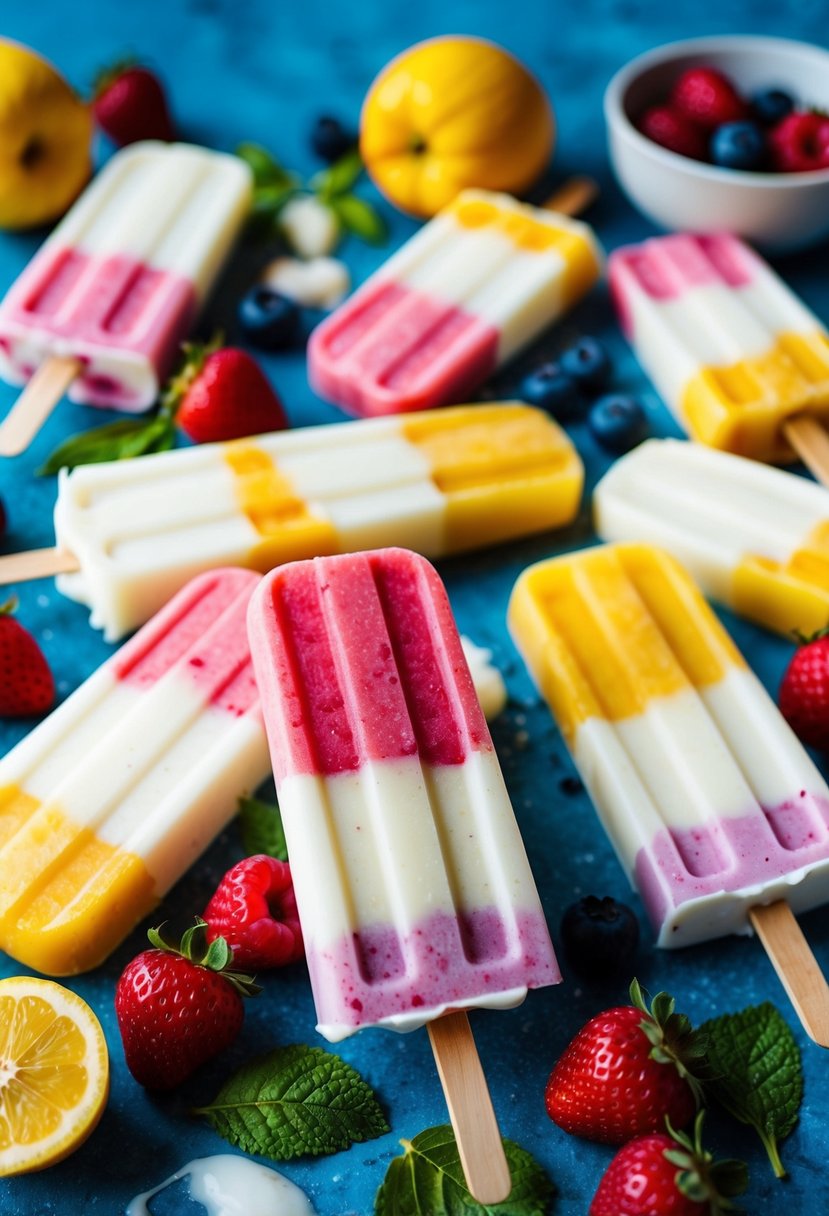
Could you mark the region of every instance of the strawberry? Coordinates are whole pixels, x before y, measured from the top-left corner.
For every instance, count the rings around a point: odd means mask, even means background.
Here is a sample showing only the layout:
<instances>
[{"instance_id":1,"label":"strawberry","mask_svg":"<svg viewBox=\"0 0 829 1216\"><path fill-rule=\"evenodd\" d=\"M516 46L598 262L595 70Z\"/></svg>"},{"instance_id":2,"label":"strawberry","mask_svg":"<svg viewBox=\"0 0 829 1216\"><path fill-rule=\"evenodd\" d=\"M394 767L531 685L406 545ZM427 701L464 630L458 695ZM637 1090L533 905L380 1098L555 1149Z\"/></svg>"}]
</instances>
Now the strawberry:
<instances>
[{"instance_id":1,"label":"strawberry","mask_svg":"<svg viewBox=\"0 0 829 1216\"><path fill-rule=\"evenodd\" d=\"M824 751L829 750L829 627L809 637L800 634L796 635L800 643L783 675L777 701L781 712L802 742Z\"/></svg>"},{"instance_id":2,"label":"strawberry","mask_svg":"<svg viewBox=\"0 0 829 1216\"><path fill-rule=\"evenodd\" d=\"M735 1209L730 1199L746 1190L748 1179L745 1163L735 1160L713 1161L711 1154L703 1149L701 1141L702 1111L696 1121L693 1138L674 1131L668 1123L669 1134L657 1133L639 1137L624 1145L614 1157L604 1174L590 1206L588 1216L716 1216Z\"/></svg>"},{"instance_id":3,"label":"strawberry","mask_svg":"<svg viewBox=\"0 0 829 1216\"><path fill-rule=\"evenodd\" d=\"M145 950L129 963L116 984L115 1009L128 1067L134 1078L147 1089L160 1090L175 1088L200 1065L230 1045L238 1035L243 1019L243 997L260 991L249 976L231 970L232 952L222 937L207 943L205 921L197 919L195 925L183 934L179 947L167 941L158 929L150 929L147 934L154 949Z\"/></svg>"},{"instance_id":4,"label":"strawberry","mask_svg":"<svg viewBox=\"0 0 829 1216\"><path fill-rule=\"evenodd\" d=\"M665 993L656 994L649 1011L637 980L632 981L630 992L633 1006L614 1007L590 1019L570 1043L551 1072L544 1096L549 1117L567 1132L605 1143L620 1144L634 1137L663 1128L666 1115L677 1127L685 1127L692 1119L699 1101L700 1085L689 1069L700 1062L702 1050L686 1016L675 1013L674 1001Z\"/></svg>"},{"instance_id":5,"label":"strawberry","mask_svg":"<svg viewBox=\"0 0 829 1216\"><path fill-rule=\"evenodd\" d=\"M677 154L704 161L707 157L707 140L705 134L686 116L674 107L667 105L655 105L646 110L639 120L638 127L641 133L656 143Z\"/></svg>"},{"instance_id":6,"label":"strawberry","mask_svg":"<svg viewBox=\"0 0 829 1216\"><path fill-rule=\"evenodd\" d=\"M152 139L171 141L175 139L175 132L162 85L154 73L128 60L100 74L96 81L92 105L95 118L99 126L119 147L141 140Z\"/></svg>"},{"instance_id":7,"label":"strawberry","mask_svg":"<svg viewBox=\"0 0 829 1216\"><path fill-rule=\"evenodd\" d=\"M219 348L216 341L204 346L185 344L186 360L183 368L172 380L163 398L162 411L173 412L176 424L196 443L231 440L286 428L288 424L282 405L258 364L247 352L233 347Z\"/></svg>"},{"instance_id":8,"label":"strawberry","mask_svg":"<svg viewBox=\"0 0 829 1216\"><path fill-rule=\"evenodd\" d=\"M289 864L264 854L256 854L237 863L222 878L204 913L209 942L220 936L228 942L237 965L256 970L280 966L296 961L303 956L304 950Z\"/></svg>"},{"instance_id":9,"label":"strawberry","mask_svg":"<svg viewBox=\"0 0 829 1216\"><path fill-rule=\"evenodd\" d=\"M742 120L748 116L749 106L739 95L730 81L716 69L704 65L688 69L677 80L670 94L669 104L708 133L721 124Z\"/></svg>"},{"instance_id":10,"label":"strawberry","mask_svg":"<svg viewBox=\"0 0 829 1216\"><path fill-rule=\"evenodd\" d=\"M55 696L54 679L42 651L33 637L12 615L18 604L14 597L0 606L0 717L25 717L43 714L52 706Z\"/></svg>"},{"instance_id":11,"label":"strawberry","mask_svg":"<svg viewBox=\"0 0 829 1216\"><path fill-rule=\"evenodd\" d=\"M783 172L802 172L829 168L829 117L815 112L795 112L786 116L771 129L768 138L774 168Z\"/></svg>"}]
</instances>

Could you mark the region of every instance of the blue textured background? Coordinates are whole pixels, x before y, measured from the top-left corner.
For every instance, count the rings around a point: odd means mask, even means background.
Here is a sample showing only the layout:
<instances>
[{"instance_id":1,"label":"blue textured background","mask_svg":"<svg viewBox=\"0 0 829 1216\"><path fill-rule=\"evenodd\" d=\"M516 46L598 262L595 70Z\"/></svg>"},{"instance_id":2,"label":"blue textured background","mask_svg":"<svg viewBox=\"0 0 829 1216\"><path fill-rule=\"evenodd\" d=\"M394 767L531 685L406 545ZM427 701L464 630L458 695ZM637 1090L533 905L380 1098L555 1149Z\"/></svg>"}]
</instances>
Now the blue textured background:
<instances>
[{"instance_id":1,"label":"blue textured background","mask_svg":"<svg viewBox=\"0 0 829 1216\"><path fill-rule=\"evenodd\" d=\"M182 136L224 150L250 138L271 147L286 164L309 173L316 167L306 143L313 116L327 110L353 122L372 76L394 54L422 37L449 32L475 33L499 40L533 67L553 99L560 127L553 176L588 171L602 183L602 197L590 216L607 248L648 235L648 225L621 199L607 168L600 98L614 69L635 53L674 38L722 32L774 33L826 44L826 0L800 0L796 6L764 0L581 0L576 4L536 0L510 6L491 0L344 3L206 0L84 5L40 0L4 9L4 32L50 57L79 89L87 89L96 69L130 49L157 66L167 83ZM249 1006L243 1035L232 1050L174 1096L152 1100L127 1075L112 1011L113 984L125 962L143 946L142 928L96 973L69 982L96 1009L106 1029L113 1065L111 1100L98 1131L74 1157L42 1174L0 1182L0 1211L6 1216L71 1216L121 1212L132 1195L154 1184L191 1158L224 1151L223 1141L188 1115L243 1059L282 1042L318 1042L304 968L266 978L266 994ZM505 607L514 578L529 561L585 543L591 536L586 510L572 530L442 565L461 630L492 649L506 676L512 702L493 732L555 937L562 909L580 894L599 892L634 901L585 796L562 791L572 766L546 709L539 704L504 629ZM770 1216L785 1203L791 1211L825 1211L827 1199L827 1057L804 1036L757 941L733 938L673 954L656 952L645 924L637 974L652 991L668 987L695 1021L768 999L783 1009L803 1049L806 1095L799 1126L783 1149L792 1179L776 1182L753 1135L716 1115L709 1118L708 1137L717 1151L748 1158L753 1182L745 1206L755 1216ZM611 1151L567 1136L547 1121L542 1098L546 1074L568 1039L588 1016L625 993L585 991L568 976L560 988L535 993L516 1012L473 1015L473 1023L504 1134L516 1139L545 1165L561 1189L555 1211L566 1216L584 1213ZM367 1215L398 1141L446 1118L425 1032L405 1037L370 1030L337 1048L376 1089L392 1123L390 1135L337 1156L279 1167L310 1194L320 1216ZM103 420L99 413L63 402L28 454L0 468L0 486L11 520L5 551L50 544L55 482L33 477L34 469L61 438ZM39 638L65 697L111 652L88 624L86 613L43 582L20 588L21 618ZM672 424L615 329L603 289L538 347L549 351L578 332L601 334L614 354L617 385L642 393L655 433L672 433ZM218 876L242 851L234 824L165 900L159 915L186 916L202 908ZM308 390L300 354L264 360L295 424L315 424L340 417ZM760 676L774 690L791 651L788 643L728 617L727 623ZM829 318L829 285L814 252L778 262L778 267L817 312ZM0 235L0 288L13 281L43 235ZM250 255L237 259L211 312L232 331L233 302L254 271ZM829 969L829 927L824 910L801 918L819 959ZM358 282L386 255L350 240L342 250ZM591 486L608 464L581 425L571 432L587 464ZM385 207L395 245L413 230L412 224ZM0 722L0 750L6 752L28 727ZM19 965L0 955L0 976L20 973ZM0 384L0 413L15 394Z\"/></svg>"}]
</instances>

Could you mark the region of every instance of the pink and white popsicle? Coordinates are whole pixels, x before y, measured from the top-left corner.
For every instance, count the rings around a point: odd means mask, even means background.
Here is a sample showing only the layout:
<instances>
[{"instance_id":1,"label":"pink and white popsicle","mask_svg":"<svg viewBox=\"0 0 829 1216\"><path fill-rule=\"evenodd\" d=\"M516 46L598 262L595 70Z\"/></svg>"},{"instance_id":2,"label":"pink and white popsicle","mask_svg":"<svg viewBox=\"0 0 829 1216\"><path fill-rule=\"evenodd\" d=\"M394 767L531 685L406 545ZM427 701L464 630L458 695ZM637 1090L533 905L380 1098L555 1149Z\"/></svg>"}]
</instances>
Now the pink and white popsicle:
<instances>
[{"instance_id":1,"label":"pink and white popsicle","mask_svg":"<svg viewBox=\"0 0 829 1216\"><path fill-rule=\"evenodd\" d=\"M475 694L445 590L429 562L407 550L390 549L291 563L266 576L250 604L249 631L290 855L320 1032L333 1042L371 1024L409 1031L452 1009L516 1006L531 988L556 983L560 977L535 885L489 732Z\"/></svg>"}]
</instances>

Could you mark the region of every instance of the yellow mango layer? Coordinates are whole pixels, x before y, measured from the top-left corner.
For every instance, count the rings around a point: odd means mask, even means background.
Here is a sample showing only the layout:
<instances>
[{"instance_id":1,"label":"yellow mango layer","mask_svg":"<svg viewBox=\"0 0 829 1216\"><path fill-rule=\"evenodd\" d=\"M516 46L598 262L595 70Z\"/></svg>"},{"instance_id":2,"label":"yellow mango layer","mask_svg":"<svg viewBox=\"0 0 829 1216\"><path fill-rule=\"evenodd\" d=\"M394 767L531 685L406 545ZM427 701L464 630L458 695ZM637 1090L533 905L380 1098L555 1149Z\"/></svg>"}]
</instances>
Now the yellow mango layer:
<instances>
[{"instance_id":1,"label":"yellow mango layer","mask_svg":"<svg viewBox=\"0 0 829 1216\"><path fill-rule=\"evenodd\" d=\"M90 830L77 826L59 807L42 805L17 786L0 788L0 947L17 960L45 974L57 976L75 974L93 968L103 961L142 917L158 902L153 881L141 858L97 839Z\"/></svg>"},{"instance_id":2,"label":"yellow mango layer","mask_svg":"<svg viewBox=\"0 0 829 1216\"><path fill-rule=\"evenodd\" d=\"M616 721L642 713L651 699L719 682L731 667L744 665L741 656L685 570L675 560L654 547L633 544L603 546L539 563L525 570L514 587L508 610L508 625L534 679L548 703L565 737L571 742L581 722L597 717Z\"/></svg>"},{"instance_id":3,"label":"yellow mango layer","mask_svg":"<svg viewBox=\"0 0 829 1216\"><path fill-rule=\"evenodd\" d=\"M734 611L788 636L796 630L808 635L829 625L829 520L812 530L802 546L785 563L747 554L734 571L732 598Z\"/></svg>"},{"instance_id":4,"label":"yellow mango layer","mask_svg":"<svg viewBox=\"0 0 829 1216\"><path fill-rule=\"evenodd\" d=\"M727 367L708 367L691 379L684 390L679 410L693 438L710 446L770 463L791 462L797 458L783 432L783 423L794 415L804 412L829 424L829 338L822 331L809 335L784 333L768 353Z\"/></svg>"}]
</instances>

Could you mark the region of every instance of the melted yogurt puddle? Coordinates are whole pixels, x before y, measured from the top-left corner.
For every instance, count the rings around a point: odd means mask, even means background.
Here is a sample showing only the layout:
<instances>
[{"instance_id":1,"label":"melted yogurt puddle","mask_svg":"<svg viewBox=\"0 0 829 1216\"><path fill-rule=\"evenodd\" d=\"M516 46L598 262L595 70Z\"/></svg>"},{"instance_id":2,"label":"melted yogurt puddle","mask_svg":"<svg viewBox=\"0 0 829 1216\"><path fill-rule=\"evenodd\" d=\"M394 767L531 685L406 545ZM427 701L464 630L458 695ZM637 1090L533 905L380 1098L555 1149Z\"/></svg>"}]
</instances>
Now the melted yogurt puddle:
<instances>
[{"instance_id":1,"label":"melted yogurt puddle","mask_svg":"<svg viewBox=\"0 0 829 1216\"><path fill-rule=\"evenodd\" d=\"M302 1190L276 1171L238 1155L222 1154L191 1161L158 1186L134 1198L126 1209L126 1216L152 1216L146 1202L170 1185L189 1175L190 1197L204 1205L208 1216L317 1216L308 1199Z\"/></svg>"}]
</instances>

